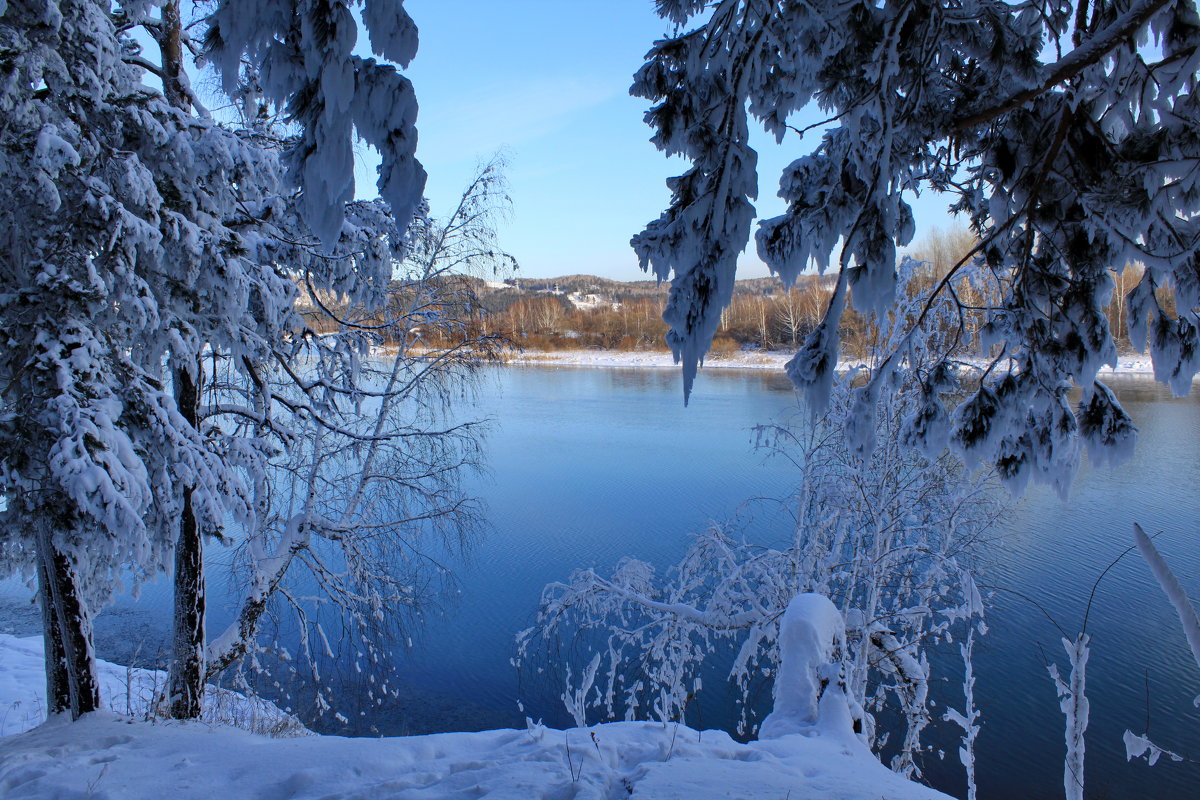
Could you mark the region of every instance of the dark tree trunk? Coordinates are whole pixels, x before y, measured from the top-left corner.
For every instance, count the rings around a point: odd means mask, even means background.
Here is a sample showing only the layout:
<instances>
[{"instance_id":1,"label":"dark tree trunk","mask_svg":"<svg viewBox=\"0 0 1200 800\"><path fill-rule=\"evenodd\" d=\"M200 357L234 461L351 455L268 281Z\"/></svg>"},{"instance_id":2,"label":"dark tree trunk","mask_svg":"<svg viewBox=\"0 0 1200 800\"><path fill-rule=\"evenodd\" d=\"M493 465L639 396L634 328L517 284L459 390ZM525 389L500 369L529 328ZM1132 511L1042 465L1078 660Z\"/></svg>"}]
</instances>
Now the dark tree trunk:
<instances>
[{"instance_id":1,"label":"dark tree trunk","mask_svg":"<svg viewBox=\"0 0 1200 800\"><path fill-rule=\"evenodd\" d=\"M162 54L164 78L164 93L167 100L171 105L184 110L191 110L191 101L185 88L184 79L182 25L179 0L169 0L163 6L161 14L162 25L157 39Z\"/></svg>"},{"instance_id":2,"label":"dark tree trunk","mask_svg":"<svg viewBox=\"0 0 1200 800\"><path fill-rule=\"evenodd\" d=\"M205 587L203 567L203 537L196 519L192 497L193 487L183 487L183 511L175 554L172 660L168 674L167 698L170 717L178 719L195 719L201 715L205 678ZM179 0L169 0L163 4L157 38L162 55L165 97L172 106L187 111L191 110L191 100L186 90L183 60L182 25ZM199 429L199 382L202 377L202 366L197 359L194 373L184 369L174 369L177 405L181 414L193 429Z\"/></svg>"},{"instance_id":3,"label":"dark tree trunk","mask_svg":"<svg viewBox=\"0 0 1200 800\"><path fill-rule=\"evenodd\" d=\"M40 604L42 609L47 685L47 702L49 714L69 712L73 719L99 708L99 693L92 643L91 615L80 596L76 572L68 557L55 547L46 528L47 522L39 522L43 527L39 533L37 554Z\"/></svg>"},{"instance_id":4,"label":"dark tree trunk","mask_svg":"<svg viewBox=\"0 0 1200 800\"><path fill-rule=\"evenodd\" d=\"M205 676L205 586L203 568L203 538L194 512L191 486L183 491L183 513L175 553L173 634L172 659L168 676L169 716L178 719L195 719L201 715ZM194 428L198 424L199 396L196 378L184 370L175 370L177 401L181 413Z\"/></svg>"},{"instance_id":5,"label":"dark tree trunk","mask_svg":"<svg viewBox=\"0 0 1200 800\"><path fill-rule=\"evenodd\" d=\"M38 595L42 618L48 714L56 714L71 711L69 678L65 653L60 637L62 629L59 624L52 597L50 593L51 577L42 559L38 558Z\"/></svg>"}]
</instances>

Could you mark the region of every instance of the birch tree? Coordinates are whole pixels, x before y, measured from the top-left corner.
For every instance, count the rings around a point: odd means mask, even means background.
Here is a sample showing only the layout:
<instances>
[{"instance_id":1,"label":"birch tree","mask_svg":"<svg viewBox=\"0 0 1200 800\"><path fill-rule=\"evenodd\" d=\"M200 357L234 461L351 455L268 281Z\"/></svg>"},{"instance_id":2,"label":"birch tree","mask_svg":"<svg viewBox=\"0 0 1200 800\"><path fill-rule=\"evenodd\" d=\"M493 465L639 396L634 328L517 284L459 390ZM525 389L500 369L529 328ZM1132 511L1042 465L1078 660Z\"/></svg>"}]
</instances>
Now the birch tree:
<instances>
[{"instance_id":1,"label":"birch tree","mask_svg":"<svg viewBox=\"0 0 1200 800\"><path fill-rule=\"evenodd\" d=\"M462 545L481 529L481 506L460 489L463 476L481 467L484 422L464 413L482 366L496 360L504 343L497 335L478 332L472 276L509 271L515 264L497 246L495 222L508 198L498 164L484 167L446 219L419 216L408 232L406 257L397 266L381 308L336 304L314 291L311 322L335 331L306 339L301 352L310 363L301 377L285 361L257 375L265 389L233 366L219 365L213 369L216 380L202 414L248 442L266 435L274 450L254 479L261 512L239 540L236 569L245 584L231 624L208 642L205 661L208 680L260 652L257 634L266 614L291 616L300 632L303 654L319 681L319 662L334 655L326 645L328 627L352 637L371 662L381 661L384 636L394 643L404 622L417 614L446 575L430 550ZM264 393L272 399L275 410L271 430L261 426ZM319 711L331 708L327 693L317 692ZM357 358L362 340L373 345L368 357Z\"/></svg>"}]
</instances>

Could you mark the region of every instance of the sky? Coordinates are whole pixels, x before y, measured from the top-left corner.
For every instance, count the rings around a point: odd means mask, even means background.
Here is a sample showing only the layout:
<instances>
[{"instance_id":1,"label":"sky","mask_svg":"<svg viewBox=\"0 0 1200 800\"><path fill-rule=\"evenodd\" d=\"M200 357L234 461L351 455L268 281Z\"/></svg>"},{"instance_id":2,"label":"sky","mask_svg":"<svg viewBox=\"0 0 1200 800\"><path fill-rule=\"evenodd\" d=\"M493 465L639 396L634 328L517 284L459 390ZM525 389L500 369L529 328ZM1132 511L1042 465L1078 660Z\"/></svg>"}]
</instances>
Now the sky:
<instances>
[{"instance_id":1,"label":"sky","mask_svg":"<svg viewBox=\"0 0 1200 800\"><path fill-rule=\"evenodd\" d=\"M670 200L664 180L687 169L682 159L668 159L648 141L653 132L642 120L650 102L627 94L633 75L653 41L667 33L670 25L656 16L652 0L407 0L405 6L420 28L420 52L405 74L412 80L420 107L418 156L429 173L427 192L434 216L450 212L480 164L499 154L505 157L513 209L500 232L500 245L518 260L521 276L536 278L585 273L623 280L645 279L628 240L662 212ZM779 147L761 131L752 143L760 153L760 197L755 204L761 216L774 216L785 209L775 192L782 167L815 146L819 136L793 137ZM924 196L915 205L919 229L953 226L942 199ZM769 274L750 247L739 265L739 277L758 277ZM360 157L359 195L368 194L374 182L372 158Z\"/></svg>"}]
</instances>

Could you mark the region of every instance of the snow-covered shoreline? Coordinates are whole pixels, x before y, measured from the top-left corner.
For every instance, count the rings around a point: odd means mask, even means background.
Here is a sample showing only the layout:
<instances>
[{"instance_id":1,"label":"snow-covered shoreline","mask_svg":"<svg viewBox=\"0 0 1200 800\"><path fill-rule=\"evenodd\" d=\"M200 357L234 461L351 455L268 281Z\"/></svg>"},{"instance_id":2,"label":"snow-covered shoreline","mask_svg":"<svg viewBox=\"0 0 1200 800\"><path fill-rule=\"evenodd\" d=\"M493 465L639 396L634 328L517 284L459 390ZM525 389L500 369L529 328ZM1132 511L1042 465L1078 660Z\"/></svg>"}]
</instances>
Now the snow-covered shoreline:
<instances>
[{"instance_id":1,"label":"snow-covered shoreline","mask_svg":"<svg viewBox=\"0 0 1200 800\"><path fill-rule=\"evenodd\" d=\"M46 711L43 642L40 636L22 638L0 633L0 737L11 736L34 728L45 720ZM263 698L251 698L235 692L210 685L206 693L204 721L209 724L229 724L251 731L283 737L316 735L303 726L298 719ZM166 673L158 670L122 666L101 660L96 661L102 701L109 711L130 719L145 719L166 682Z\"/></svg>"},{"instance_id":2,"label":"snow-covered shoreline","mask_svg":"<svg viewBox=\"0 0 1200 800\"><path fill-rule=\"evenodd\" d=\"M812 731L741 744L722 731L698 731L679 724L619 722L558 731L532 722L528 728L378 739L351 739L331 736L267 737L214 722L134 721L132 717L103 711L72 723L60 718L37 726L45 705L37 700L43 683L40 639L0 635L0 716L9 735L0 739L0 795L7 800L51 800L84 796L96 800L209 800L214 797L272 800L460 800L465 797L516 800L639 798L646 800L760 800L789 797L828 800L947 800L947 796L888 771L855 737ZM106 693L119 693L126 677L152 672L99 662Z\"/></svg>"},{"instance_id":3,"label":"snow-covered shoreline","mask_svg":"<svg viewBox=\"0 0 1200 800\"><path fill-rule=\"evenodd\" d=\"M507 364L524 366L626 368L651 368L655 369L678 368L669 352L644 350L629 351L581 349L548 352L544 351L522 351L508 358ZM728 354L711 354L705 358L704 369L767 370L782 370L795 353L790 350L740 351ZM1153 366L1149 355L1129 354L1118 357L1118 368L1104 367L1099 376L1153 376ZM839 361L839 370L848 370L861 363L850 360Z\"/></svg>"}]
</instances>

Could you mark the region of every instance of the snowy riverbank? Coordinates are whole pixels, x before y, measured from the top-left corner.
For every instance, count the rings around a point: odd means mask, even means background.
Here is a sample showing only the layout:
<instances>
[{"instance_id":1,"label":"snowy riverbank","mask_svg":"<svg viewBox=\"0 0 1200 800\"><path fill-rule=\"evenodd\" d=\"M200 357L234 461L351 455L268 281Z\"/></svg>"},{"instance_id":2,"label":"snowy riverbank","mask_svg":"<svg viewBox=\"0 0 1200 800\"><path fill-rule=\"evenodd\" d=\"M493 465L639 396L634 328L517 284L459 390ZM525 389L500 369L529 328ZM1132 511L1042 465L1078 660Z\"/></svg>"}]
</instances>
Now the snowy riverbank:
<instances>
[{"instance_id":1,"label":"snowy riverbank","mask_svg":"<svg viewBox=\"0 0 1200 800\"><path fill-rule=\"evenodd\" d=\"M46 713L43 644L41 636L22 638L0 633L0 737L21 733L43 723ZM313 736L297 719L265 700L246 697L238 693L209 686L205 704L205 721L214 724L222 723L277 736ZM165 684L166 672L122 666L99 660L98 671L102 700L109 710L126 718L145 719L154 699Z\"/></svg>"},{"instance_id":2,"label":"snowy riverbank","mask_svg":"<svg viewBox=\"0 0 1200 800\"><path fill-rule=\"evenodd\" d=\"M524 351L511 357L508 363L519 365L623 368L676 368L671 355L668 351L565 350L552 352ZM794 351L786 350L764 351L752 350L721 354L710 354L704 361L704 369L781 370L794 355ZM1102 370L1100 377L1116 375L1153 376L1153 368L1149 355L1130 354L1120 356L1118 369L1107 367ZM860 365L855 361L843 361L838 364L841 371Z\"/></svg>"},{"instance_id":3,"label":"snowy riverbank","mask_svg":"<svg viewBox=\"0 0 1200 800\"><path fill-rule=\"evenodd\" d=\"M136 722L116 714L94 714L74 724L58 720L19 734L43 713L41 641L0 635L0 718L10 735L0 740L0 793L6 800L87 797L99 800L173 800L225 798L360 800L457 800L464 797L515 800L628 797L661 800L812 798L822 800L945 800L946 795L907 781L884 768L855 738L809 732L740 745L723 732L652 723L614 723L561 731L533 725L526 729L380 739L353 739L317 736L270 738L214 723ZM157 674L101 663L106 695L120 695L129 675L137 687Z\"/></svg>"}]
</instances>

